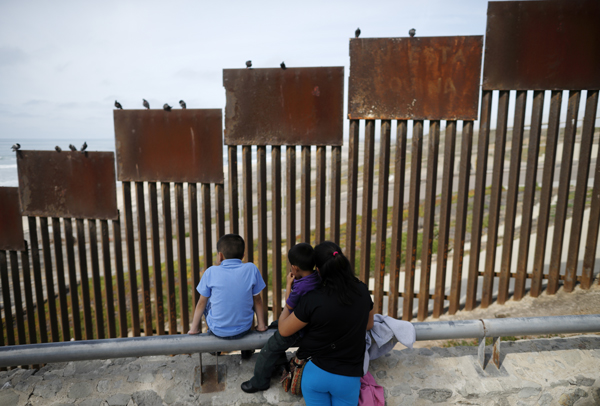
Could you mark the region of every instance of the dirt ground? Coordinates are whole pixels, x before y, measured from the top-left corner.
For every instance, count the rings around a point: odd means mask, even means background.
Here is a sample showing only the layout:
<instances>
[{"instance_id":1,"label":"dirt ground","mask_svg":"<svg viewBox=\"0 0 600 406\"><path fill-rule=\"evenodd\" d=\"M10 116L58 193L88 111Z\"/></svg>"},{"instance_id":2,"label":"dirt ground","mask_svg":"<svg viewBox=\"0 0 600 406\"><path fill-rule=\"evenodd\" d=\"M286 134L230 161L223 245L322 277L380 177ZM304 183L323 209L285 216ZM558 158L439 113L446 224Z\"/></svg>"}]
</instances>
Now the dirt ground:
<instances>
[{"instance_id":1,"label":"dirt ground","mask_svg":"<svg viewBox=\"0 0 600 406\"><path fill-rule=\"evenodd\" d=\"M478 307L471 311L460 310L454 315L443 314L438 320L430 317L424 321L437 321L504 318L521 317L534 317L549 316L595 314L600 314L600 290L599 277L597 276L591 288L585 291L578 284L572 292L566 292L562 286L555 295L550 295L544 292L536 299L528 295L519 301L509 300L503 305L494 303L485 309ZM443 347L455 344L446 339L436 341L419 341L414 344L416 348L429 348L434 346Z\"/></svg>"}]
</instances>

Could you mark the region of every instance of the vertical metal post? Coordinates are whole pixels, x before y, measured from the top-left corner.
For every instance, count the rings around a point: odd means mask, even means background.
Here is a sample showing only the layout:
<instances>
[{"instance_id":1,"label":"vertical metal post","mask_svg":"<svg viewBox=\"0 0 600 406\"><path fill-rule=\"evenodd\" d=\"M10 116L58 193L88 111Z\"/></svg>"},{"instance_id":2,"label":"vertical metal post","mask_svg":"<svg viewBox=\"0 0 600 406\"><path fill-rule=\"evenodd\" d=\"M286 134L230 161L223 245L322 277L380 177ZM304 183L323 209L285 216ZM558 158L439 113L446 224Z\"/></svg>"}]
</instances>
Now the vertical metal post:
<instances>
[{"instance_id":1,"label":"vertical metal post","mask_svg":"<svg viewBox=\"0 0 600 406\"><path fill-rule=\"evenodd\" d=\"M332 153L331 177L330 198L331 202L330 221L330 232L329 239L339 245L340 243L340 232L341 204L340 206L341 198L341 167L342 157L341 159L342 150L342 146L332 146Z\"/></svg>"},{"instance_id":2,"label":"vertical metal post","mask_svg":"<svg viewBox=\"0 0 600 406\"><path fill-rule=\"evenodd\" d=\"M251 146L247 145L242 147L243 186L244 216L244 233L246 262L254 262L254 250L253 227L253 196L252 173L251 150Z\"/></svg>"},{"instance_id":3,"label":"vertical metal post","mask_svg":"<svg viewBox=\"0 0 600 406\"><path fill-rule=\"evenodd\" d=\"M445 301L445 295L448 253L449 248L449 232L451 225L451 215L454 171L456 140L456 121L447 121L446 126L444 146L444 163L442 185L442 194L440 207L439 236L438 249L435 290L434 294L433 317L438 318L442 313Z\"/></svg>"},{"instance_id":4,"label":"vertical metal post","mask_svg":"<svg viewBox=\"0 0 600 406\"><path fill-rule=\"evenodd\" d=\"M577 265L579 256L583 217L586 199L592 148L594 131L596 123L596 116L598 104L598 91L587 91L586 106L580 146L580 154L578 162L577 180L573 205L573 211L571 227L571 234L569 240L569 247L567 256L564 287L566 292L571 292L574 288L577 281ZM591 274L588 278L591 280Z\"/></svg>"},{"instance_id":5,"label":"vertical metal post","mask_svg":"<svg viewBox=\"0 0 600 406\"><path fill-rule=\"evenodd\" d=\"M316 225L315 232L315 244L319 244L320 242L325 241L325 228L326 198L326 146L317 146L316 180L316 201L315 224Z\"/></svg>"},{"instance_id":6,"label":"vertical metal post","mask_svg":"<svg viewBox=\"0 0 600 406\"><path fill-rule=\"evenodd\" d=\"M374 298L375 296L374 305L375 313L383 313L384 282L386 266L387 222L388 197L389 185L390 150L391 128L391 120L382 120L381 125L378 183L379 187L377 207L376 257L375 263Z\"/></svg>"},{"instance_id":7,"label":"vertical metal post","mask_svg":"<svg viewBox=\"0 0 600 406\"><path fill-rule=\"evenodd\" d=\"M152 262L154 278L154 299L156 310L156 327L158 335L165 335L164 320L163 290L162 288L162 265L160 249L160 237L158 211L158 203L157 186L156 182L149 182L148 185L151 232ZM167 238L166 234L164 237Z\"/></svg>"},{"instance_id":8,"label":"vertical metal post","mask_svg":"<svg viewBox=\"0 0 600 406\"><path fill-rule=\"evenodd\" d=\"M149 271L148 254L146 221L144 183L142 182L135 182L136 191L138 238L138 243L140 255L142 292L144 321L144 328L146 336L153 336L152 317L152 313Z\"/></svg>"},{"instance_id":9,"label":"vertical metal post","mask_svg":"<svg viewBox=\"0 0 600 406\"><path fill-rule=\"evenodd\" d=\"M404 209L404 195L405 183L406 161L407 127L407 120L398 120L397 126L395 160L394 189L392 219L392 231L391 250L390 279L388 315L396 319L398 314L399 290L399 281L402 252L402 236Z\"/></svg>"},{"instance_id":10,"label":"vertical metal post","mask_svg":"<svg viewBox=\"0 0 600 406\"><path fill-rule=\"evenodd\" d=\"M411 168L410 191L408 222L405 275L405 281L403 301L403 320L410 321L413 317L414 287L414 280L417 257L418 226L420 198L420 192L423 139L423 120L415 120L413 123L413 134L411 152Z\"/></svg>"},{"instance_id":11,"label":"vertical metal post","mask_svg":"<svg viewBox=\"0 0 600 406\"><path fill-rule=\"evenodd\" d=\"M507 124L509 100L510 91L502 91L499 93L498 114L495 137L493 170L492 175L491 191L489 213L489 221L486 246L486 253L484 275L482 285L482 298L481 307L486 308L491 304L493 291L493 284L495 276L495 267L500 214L502 193L502 184L504 169L506 146Z\"/></svg>"},{"instance_id":12,"label":"vertical metal post","mask_svg":"<svg viewBox=\"0 0 600 406\"><path fill-rule=\"evenodd\" d=\"M128 337L127 316L127 307L125 291L122 246L122 241L120 217L120 211L117 219L112 221L115 261L115 268L117 288L119 323L119 333L120 337Z\"/></svg>"},{"instance_id":13,"label":"vertical metal post","mask_svg":"<svg viewBox=\"0 0 600 406\"><path fill-rule=\"evenodd\" d=\"M492 97L492 91L484 91L482 98L481 114L477 156L477 168L475 184L475 193L473 205L473 219L471 231L471 246L467 285L467 296L465 309L471 310L475 307L477 294L477 285L479 274L479 265L481 246L481 240L484 209L486 177L487 177L487 166L489 143L491 113Z\"/></svg>"},{"instance_id":14,"label":"vertical metal post","mask_svg":"<svg viewBox=\"0 0 600 406\"><path fill-rule=\"evenodd\" d=\"M287 247L286 254L296 243L296 146L287 146L286 149L286 243ZM290 273L290 266L288 261L285 261L287 265L287 272Z\"/></svg>"},{"instance_id":15,"label":"vertical metal post","mask_svg":"<svg viewBox=\"0 0 600 406\"><path fill-rule=\"evenodd\" d=\"M515 109L515 115L511 145L511 154L509 180L506 202L505 229L503 240L503 244L498 295L498 303L503 304L508 298L508 288L511 275L511 268L512 256L515 228L515 222L517 209L519 177L521 169L521 161L526 103L527 91L518 91Z\"/></svg>"},{"instance_id":16,"label":"vertical metal post","mask_svg":"<svg viewBox=\"0 0 600 406\"><path fill-rule=\"evenodd\" d=\"M60 308L61 322L61 332L63 341L69 341L71 337L70 330L68 310L66 286L65 283L65 274L63 256L61 230L60 219L53 217L52 220L52 226L54 247L58 292Z\"/></svg>"},{"instance_id":17,"label":"vertical metal post","mask_svg":"<svg viewBox=\"0 0 600 406\"><path fill-rule=\"evenodd\" d=\"M27 316L29 339L29 344L33 344L37 342L36 333L37 329L36 327L34 309L31 278L29 259L29 251L27 241L24 241L25 245L25 250L21 252L21 261L23 272L23 281L24 287ZM1 326L0 331L1 333Z\"/></svg>"},{"instance_id":18,"label":"vertical metal post","mask_svg":"<svg viewBox=\"0 0 600 406\"><path fill-rule=\"evenodd\" d=\"M0 250L0 281L2 285L2 294L4 309L4 317L6 328L7 345L15 345L14 328L13 323L12 308L9 284L7 255L5 250Z\"/></svg>"},{"instance_id":19,"label":"vertical metal post","mask_svg":"<svg viewBox=\"0 0 600 406\"><path fill-rule=\"evenodd\" d=\"M54 282L50 246L48 224L48 219L45 217L40 217L40 226L41 230L44 260L45 277L48 309L50 320L51 334L53 342L60 342L56 304L56 297L54 287Z\"/></svg>"},{"instance_id":20,"label":"vertical metal post","mask_svg":"<svg viewBox=\"0 0 600 406\"><path fill-rule=\"evenodd\" d=\"M173 335L178 333L176 307L174 267L173 242L172 220L171 209L171 202L170 183L162 181L161 186L162 197L164 237L165 263L166 270L167 292L169 323L169 334Z\"/></svg>"},{"instance_id":21,"label":"vertical metal post","mask_svg":"<svg viewBox=\"0 0 600 406\"><path fill-rule=\"evenodd\" d=\"M192 309L198 301L200 296L196 289L200 280L199 230L198 210L197 187L196 183L188 183L188 209L190 248L190 261L193 285L192 288ZM204 240L206 239L206 234Z\"/></svg>"},{"instance_id":22,"label":"vertical metal post","mask_svg":"<svg viewBox=\"0 0 600 406\"><path fill-rule=\"evenodd\" d=\"M553 184L560 123L560 113L562 101L562 91L553 91L552 93L546 140L546 144L543 173L542 188L540 194L540 208L537 226L537 233L530 294L533 297L537 297L541 293L548 231Z\"/></svg>"},{"instance_id":23,"label":"vertical metal post","mask_svg":"<svg viewBox=\"0 0 600 406\"><path fill-rule=\"evenodd\" d=\"M127 249L128 267L130 298L130 307L132 331L133 336L136 337L140 335L139 306L137 290L137 276L135 256L135 247L133 223L132 203L131 196L131 182L122 182L123 194L124 199L123 201L125 212L126 241Z\"/></svg>"},{"instance_id":24,"label":"vertical metal post","mask_svg":"<svg viewBox=\"0 0 600 406\"><path fill-rule=\"evenodd\" d=\"M88 219L88 223L90 246L90 251L92 270L92 277L94 297L95 324L96 326L96 336L99 340L105 338L104 329L103 304L99 269L99 259L97 243L97 235L96 220Z\"/></svg>"},{"instance_id":25,"label":"vertical metal post","mask_svg":"<svg viewBox=\"0 0 600 406\"><path fill-rule=\"evenodd\" d=\"M430 123L430 128L428 140L427 173L427 178L424 213L424 222L421 255L420 282L418 300L418 319L421 321L428 317L429 296L431 276L431 263L433 247L437 186L438 161L440 133L440 121L433 119Z\"/></svg>"},{"instance_id":26,"label":"vertical metal post","mask_svg":"<svg viewBox=\"0 0 600 406\"><path fill-rule=\"evenodd\" d=\"M69 278L69 293L71 304L71 316L73 323L73 336L75 340L81 340L82 338L78 292L78 286L75 262L74 243L72 225L72 220L69 218L64 218L63 222L67 255L67 259Z\"/></svg>"},{"instance_id":27,"label":"vertical metal post","mask_svg":"<svg viewBox=\"0 0 600 406\"><path fill-rule=\"evenodd\" d=\"M258 265L264 281L268 284L268 257L267 252L268 248L267 229L267 187L266 150L266 146L257 146L257 176L258 208ZM260 294L262 298L265 321L268 321L268 288L262 290Z\"/></svg>"},{"instance_id":28,"label":"vertical metal post","mask_svg":"<svg viewBox=\"0 0 600 406\"><path fill-rule=\"evenodd\" d=\"M41 270L37 232L37 225L35 217L29 216L28 219L29 231L31 243L31 252L32 258L35 288L36 303L36 307L38 318L38 327L40 335L40 341L44 343L48 342L48 338L46 324L46 318L43 291L43 287L41 274Z\"/></svg>"},{"instance_id":29,"label":"vertical metal post","mask_svg":"<svg viewBox=\"0 0 600 406\"><path fill-rule=\"evenodd\" d=\"M111 338L116 338L115 311L114 307L113 286L113 280L111 266L111 258L109 238L109 229L107 220L101 220L101 230L102 248L103 258L104 278L104 282L106 302L108 337Z\"/></svg>"},{"instance_id":30,"label":"vertical metal post","mask_svg":"<svg viewBox=\"0 0 600 406\"><path fill-rule=\"evenodd\" d=\"M302 146L301 151L302 156L301 157L302 164L301 173L301 242L311 243L311 221L310 223L311 211L311 146Z\"/></svg>"},{"instance_id":31,"label":"vertical metal post","mask_svg":"<svg viewBox=\"0 0 600 406\"><path fill-rule=\"evenodd\" d=\"M356 239L357 217L357 200L358 178L359 137L359 120L350 120L348 160L347 204L346 223L346 242L345 253L351 264L354 268L356 265Z\"/></svg>"},{"instance_id":32,"label":"vertical metal post","mask_svg":"<svg viewBox=\"0 0 600 406\"><path fill-rule=\"evenodd\" d=\"M217 183L214 185L215 191L215 195L216 233L216 240L218 241L225 233L225 217L224 188L224 184Z\"/></svg>"},{"instance_id":33,"label":"vertical metal post","mask_svg":"<svg viewBox=\"0 0 600 406\"><path fill-rule=\"evenodd\" d=\"M272 146L271 152L272 156L271 158L272 178L271 184L272 206L271 210L272 226L272 269L273 301L273 320L277 320L281 314L282 292L282 240L281 235L282 221L281 200L282 196L281 185L281 146Z\"/></svg>"},{"instance_id":34,"label":"vertical metal post","mask_svg":"<svg viewBox=\"0 0 600 406\"><path fill-rule=\"evenodd\" d=\"M579 91L570 91L568 105L563 145L563 150L559 180L554 227L554 232L552 243L550 264L548 278L547 294L555 294L559 286L560 271L566 219L572 168L574 150L577 128L577 121L581 92Z\"/></svg>"},{"instance_id":35,"label":"vertical metal post","mask_svg":"<svg viewBox=\"0 0 600 406\"><path fill-rule=\"evenodd\" d=\"M541 133L544 98L544 91L535 91L534 96L529 139L527 165L527 170L525 180L525 186L522 209L522 218L520 234L519 248L517 260L517 272L515 283L514 300L520 300L525 294L525 281L527 277L527 264L529 256L529 249L533 219L533 210L537 180L537 171L539 156L539 152Z\"/></svg>"},{"instance_id":36,"label":"vertical metal post","mask_svg":"<svg viewBox=\"0 0 600 406\"><path fill-rule=\"evenodd\" d=\"M374 166L375 120L367 120L365 127L365 144L364 153L363 176L361 232L361 240L360 273L359 279L369 286L370 270L371 234L372 228L372 205L374 189L373 185L374 177Z\"/></svg>"},{"instance_id":37,"label":"vertical metal post","mask_svg":"<svg viewBox=\"0 0 600 406\"><path fill-rule=\"evenodd\" d=\"M212 225L210 185L210 184L202 183L201 188L202 219L203 233L204 269L206 269L213 265L212 238ZM197 284L194 287L194 291L197 292L195 288ZM199 300L199 293L198 298Z\"/></svg>"},{"instance_id":38,"label":"vertical metal post","mask_svg":"<svg viewBox=\"0 0 600 406\"><path fill-rule=\"evenodd\" d=\"M461 139L461 147L460 168L458 190L457 194L456 221L454 244L454 252L452 268L452 274L449 309L449 314L455 314L459 309L463 266L467 215L469 183L470 175L473 132L473 121L464 121Z\"/></svg>"},{"instance_id":39,"label":"vertical metal post","mask_svg":"<svg viewBox=\"0 0 600 406\"><path fill-rule=\"evenodd\" d=\"M228 146L228 173L229 177L228 181L229 191L229 219L230 233L235 234L239 234L239 212L238 189L237 157L237 146Z\"/></svg>"},{"instance_id":40,"label":"vertical metal post","mask_svg":"<svg viewBox=\"0 0 600 406\"><path fill-rule=\"evenodd\" d=\"M183 187L183 183L175 183L176 222L176 227L178 256L177 260L178 266L179 290L179 300L181 313L180 315L183 332L187 332L189 328L188 287L187 280L187 267L186 248L185 225L185 217L184 204Z\"/></svg>"}]
</instances>

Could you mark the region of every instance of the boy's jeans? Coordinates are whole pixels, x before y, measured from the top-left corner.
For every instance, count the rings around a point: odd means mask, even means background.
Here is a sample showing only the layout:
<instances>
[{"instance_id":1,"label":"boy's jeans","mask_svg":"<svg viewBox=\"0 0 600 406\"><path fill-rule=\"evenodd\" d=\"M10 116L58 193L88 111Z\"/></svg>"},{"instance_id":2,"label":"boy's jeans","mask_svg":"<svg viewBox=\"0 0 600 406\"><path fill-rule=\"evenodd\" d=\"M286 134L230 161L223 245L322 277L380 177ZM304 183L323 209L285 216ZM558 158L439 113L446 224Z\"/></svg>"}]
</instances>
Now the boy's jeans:
<instances>
[{"instance_id":1,"label":"boy's jeans","mask_svg":"<svg viewBox=\"0 0 600 406\"><path fill-rule=\"evenodd\" d=\"M295 347L300 340L300 333L298 332L288 337L282 337L277 330L269 339L258 355L255 365L254 374L250 381L251 385L255 388L260 389L264 389L269 387L273 371L279 366L287 364L288 360L286 354L287 349L291 347Z\"/></svg>"}]
</instances>

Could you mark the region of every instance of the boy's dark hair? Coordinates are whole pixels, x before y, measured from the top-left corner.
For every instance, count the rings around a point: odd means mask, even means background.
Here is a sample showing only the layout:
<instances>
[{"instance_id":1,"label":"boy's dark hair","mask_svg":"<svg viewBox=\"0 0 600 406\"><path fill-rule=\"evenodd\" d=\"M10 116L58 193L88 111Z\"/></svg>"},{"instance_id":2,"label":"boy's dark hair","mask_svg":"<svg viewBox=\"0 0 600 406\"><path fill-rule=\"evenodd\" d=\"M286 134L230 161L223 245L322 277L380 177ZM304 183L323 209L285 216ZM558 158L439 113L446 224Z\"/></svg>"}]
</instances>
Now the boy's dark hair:
<instances>
[{"instance_id":1,"label":"boy's dark hair","mask_svg":"<svg viewBox=\"0 0 600 406\"><path fill-rule=\"evenodd\" d=\"M245 251L245 244L244 240L240 235L234 234L226 234L219 239L217 243L217 251L223 254L226 259L243 259Z\"/></svg>"},{"instance_id":2,"label":"boy's dark hair","mask_svg":"<svg viewBox=\"0 0 600 406\"><path fill-rule=\"evenodd\" d=\"M288 253L288 257L290 264L298 267L304 271L310 271L314 270L315 264L315 260L313 247L307 243L298 243L290 249Z\"/></svg>"}]
</instances>

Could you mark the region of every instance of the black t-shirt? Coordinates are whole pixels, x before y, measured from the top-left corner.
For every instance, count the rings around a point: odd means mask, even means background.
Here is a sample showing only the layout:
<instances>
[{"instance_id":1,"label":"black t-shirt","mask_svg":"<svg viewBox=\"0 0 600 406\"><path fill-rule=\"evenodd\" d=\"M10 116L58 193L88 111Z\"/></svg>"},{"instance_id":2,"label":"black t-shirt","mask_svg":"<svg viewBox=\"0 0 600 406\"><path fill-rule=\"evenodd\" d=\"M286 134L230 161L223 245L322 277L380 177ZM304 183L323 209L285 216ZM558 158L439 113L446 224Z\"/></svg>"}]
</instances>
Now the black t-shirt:
<instances>
[{"instance_id":1,"label":"black t-shirt","mask_svg":"<svg viewBox=\"0 0 600 406\"><path fill-rule=\"evenodd\" d=\"M336 296L328 296L321 286L303 296L293 312L299 320L308 324L297 355L303 359L311 356L314 364L325 371L339 375L363 377L363 366L365 347L365 336L370 310L374 307L366 285L361 282L356 282L360 295L354 295L352 304L347 306L340 304Z\"/></svg>"}]
</instances>

